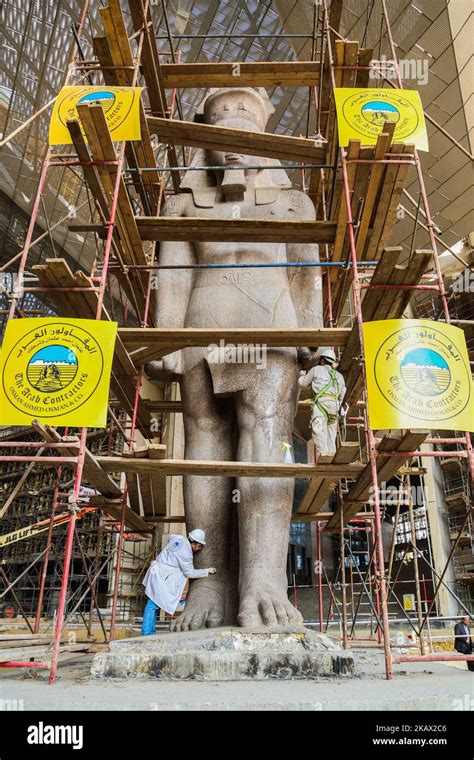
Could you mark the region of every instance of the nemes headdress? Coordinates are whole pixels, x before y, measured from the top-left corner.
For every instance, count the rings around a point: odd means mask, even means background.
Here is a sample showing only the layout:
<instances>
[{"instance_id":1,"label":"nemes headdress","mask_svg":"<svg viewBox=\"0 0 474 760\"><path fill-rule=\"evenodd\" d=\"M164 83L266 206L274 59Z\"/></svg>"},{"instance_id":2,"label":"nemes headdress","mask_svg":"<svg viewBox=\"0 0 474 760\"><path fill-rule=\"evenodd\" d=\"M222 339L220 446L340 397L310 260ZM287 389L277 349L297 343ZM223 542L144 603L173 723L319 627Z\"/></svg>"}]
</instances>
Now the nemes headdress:
<instances>
[{"instance_id":1,"label":"nemes headdress","mask_svg":"<svg viewBox=\"0 0 474 760\"><path fill-rule=\"evenodd\" d=\"M242 88L211 89L201 103L195 115L195 121L216 125L235 120L248 120L251 131L264 131L270 117L275 110L266 90L262 88ZM282 188L291 188L291 183L283 168L267 171L264 166L282 166L277 159L266 158L256 178L256 196L257 204L273 203L277 198ZM217 181L214 171L188 171L180 184L181 190L191 190L196 207L214 207L217 190ZM193 153L191 168L209 166L207 151L198 147ZM249 101L249 96L255 107L248 108L244 103ZM229 104L229 93L233 95L235 103Z\"/></svg>"},{"instance_id":2,"label":"nemes headdress","mask_svg":"<svg viewBox=\"0 0 474 760\"><path fill-rule=\"evenodd\" d=\"M230 88L211 89L201 103L195 115L195 120L211 124L217 124L232 118L241 118L249 121L257 127L259 131L265 131L269 119L275 110L265 88L243 88ZM254 107L250 109L243 109L243 98L249 98L254 101ZM228 101L230 92L235 96L235 105L230 107ZM239 102L239 95L242 98Z\"/></svg>"}]
</instances>

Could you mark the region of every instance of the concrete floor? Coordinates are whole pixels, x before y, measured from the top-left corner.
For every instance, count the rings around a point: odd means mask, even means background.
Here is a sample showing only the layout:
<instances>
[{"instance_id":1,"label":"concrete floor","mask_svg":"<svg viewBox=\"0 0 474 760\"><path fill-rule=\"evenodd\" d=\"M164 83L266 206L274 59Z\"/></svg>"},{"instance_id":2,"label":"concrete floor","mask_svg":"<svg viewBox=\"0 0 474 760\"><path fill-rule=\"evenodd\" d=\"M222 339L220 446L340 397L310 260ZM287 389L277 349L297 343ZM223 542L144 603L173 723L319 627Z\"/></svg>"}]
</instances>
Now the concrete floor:
<instances>
[{"instance_id":1,"label":"concrete floor","mask_svg":"<svg viewBox=\"0 0 474 760\"><path fill-rule=\"evenodd\" d=\"M183 682L153 681L93 681L89 678L90 654L60 666L57 682L52 687L47 684L47 672L36 670L3 672L0 681L0 709L11 709L13 704L17 709L53 711L68 710L142 710L146 711L179 710L301 710L324 711L423 710L474 711L474 673L467 671L466 664L413 663L394 666L394 680L385 681L383 653L379 650L354 650L358 675L352 679L329 679L317 681L285 681L275 680L252 682L246 681L221 683L192 681Z\"/></svg>"}]
</instances>

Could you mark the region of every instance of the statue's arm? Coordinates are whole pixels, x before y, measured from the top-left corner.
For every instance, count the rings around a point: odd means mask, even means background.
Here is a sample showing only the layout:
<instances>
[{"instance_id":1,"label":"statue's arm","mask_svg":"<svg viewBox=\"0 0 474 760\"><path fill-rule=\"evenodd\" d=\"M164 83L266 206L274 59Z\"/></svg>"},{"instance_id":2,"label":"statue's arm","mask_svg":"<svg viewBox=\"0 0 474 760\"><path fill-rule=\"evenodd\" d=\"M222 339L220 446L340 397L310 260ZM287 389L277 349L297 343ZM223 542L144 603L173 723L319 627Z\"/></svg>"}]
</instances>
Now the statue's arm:
<instances>
[{"instance_id":1,"label":"statue's arm","mask_svg":"<svg viewBox=\"0 0 474 760\"><path fill-rule=\"evenodd\" d=\"M322 279L320 267L304 266L288 268L288 279L292 298L295 308L299 327L323 327ZM319 262L319 248L317 244L287 244L287 262L307 263ZM311 201L305 194L292 191L292 195L299 200L297 209L290 206L291 210L288 214L288 218L314 221L316 217L314 206ZM309 367L314 360L315 353L308 347L301 347L298 352L299 360L303 367Z\"/></svg>"},{"instance_id":2,"label":"statue's arm","mask_svg":"<svg viewBox=\"0 0 474 760\"><path fill-rule=\"evenodd\" d=\"M297 315L299 327L323 327L323 321L322 280L320 267L301 266L288 269L288 277L290 290ZM319 248L317 244L287 244L287 262L307 263L319 262ZM295 213L289 213L288 218L314 221L316 217L314 206L309 198L303 193L298 193L298 197L302 199L302 207Z\"/></svg>"},{"instance_id":3,"label":"statue's arm","mask_svg":"<svg viewBox=\"0 0 474 760\"><path fill-rule=\"evenodd\" d=\"M157 327L166 328L175 328L184 327L189 300L193 286L194 272L190 269L159 269L155 277L156 302L155 317L155 323ZM190 265L195 263L195 255L192 243L180 241L165 241L160 244L159 259L159 265ZM145 371L150 379L171 381L180 379L181 371L181 351L176 351L160 360L151 361L145 367ZM163 211L163 216L185 216L188 198L184 193L168 198Z\"/></svg>"},{"instance_id":4,"label":"statue's arm","mask_svg":"<svg viewBox=\"0 0 474 760\"><path fill-rule=\"evenodd\" d=\"M189 300L193 285L194 273L192 269L162 269L157 271L156 284L156 325L163 328L184 327ZM191 265L196 263L193 244L188 242L178 241L165 241L160 244L159 259L159 265ZM170 197L165 205L163 216L185 216L187 198L185 194Z\"/></svg>"}]
</instances>

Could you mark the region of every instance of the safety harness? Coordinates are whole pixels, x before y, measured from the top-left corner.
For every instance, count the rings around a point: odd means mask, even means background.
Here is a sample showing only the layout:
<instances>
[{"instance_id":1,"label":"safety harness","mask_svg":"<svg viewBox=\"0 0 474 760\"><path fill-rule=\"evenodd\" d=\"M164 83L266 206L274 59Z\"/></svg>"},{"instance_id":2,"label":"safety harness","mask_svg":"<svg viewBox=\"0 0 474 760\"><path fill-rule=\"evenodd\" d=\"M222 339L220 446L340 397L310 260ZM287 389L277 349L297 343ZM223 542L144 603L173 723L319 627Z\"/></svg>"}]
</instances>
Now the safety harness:
<instances>
[{"instance_id":1,"label":"safety harness","mask_svg":"<svg viewBox=\"0 0 474 760\"><path fill-rule=\"evenodd\" d=\"M327 422L329 419L329 415L327 411L321 403L319 403L319 399L323 396L328 396L326 397L332 398L338 401L339 395L339 387L337 379L337 372L332 368L328 366L327 368L329 373L330 379L326 385L319 391L314 395L313 400L313 405L317 407L319 411L323 414ZM336 394L328 393L327 394L327 390L334 384L336 388Z\"/></svg>"}]
</instances>

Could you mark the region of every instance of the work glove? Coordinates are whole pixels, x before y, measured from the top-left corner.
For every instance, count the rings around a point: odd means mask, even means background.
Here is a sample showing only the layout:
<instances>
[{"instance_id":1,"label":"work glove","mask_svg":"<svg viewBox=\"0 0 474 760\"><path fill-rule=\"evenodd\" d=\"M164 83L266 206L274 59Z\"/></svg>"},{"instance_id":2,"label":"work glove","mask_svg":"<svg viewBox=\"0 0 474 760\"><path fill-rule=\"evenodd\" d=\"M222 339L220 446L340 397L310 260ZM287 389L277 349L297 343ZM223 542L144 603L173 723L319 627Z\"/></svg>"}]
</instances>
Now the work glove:
<instances>
[{"instance_id":1,"label":"work glove","mask_svg":"<svg viewBox=\"0 0 474 760\"><path fill-rule=\"evenodd\" d=\"M211 575L216 574L216 568L212 567L211 567L209 568L208 569L208 574Z\"/></svg>"}]
</instances>

